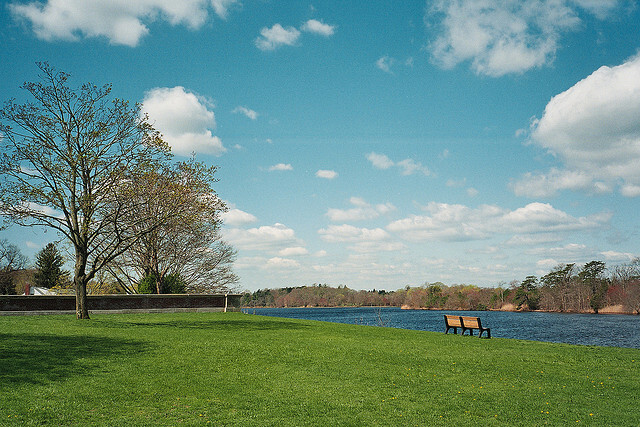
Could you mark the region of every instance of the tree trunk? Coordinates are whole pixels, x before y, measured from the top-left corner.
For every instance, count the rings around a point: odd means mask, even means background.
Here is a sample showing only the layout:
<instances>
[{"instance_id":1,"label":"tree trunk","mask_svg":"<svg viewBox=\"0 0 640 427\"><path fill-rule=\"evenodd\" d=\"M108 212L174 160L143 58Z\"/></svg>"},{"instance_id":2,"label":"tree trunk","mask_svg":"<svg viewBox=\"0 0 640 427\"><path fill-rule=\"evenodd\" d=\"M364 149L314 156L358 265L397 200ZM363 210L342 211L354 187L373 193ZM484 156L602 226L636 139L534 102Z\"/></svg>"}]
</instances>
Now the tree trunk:
<instances>
[{"instance_id":1,"label":"tree trunk","mask_svg":"<svg viewBox=\"0 0 640 427\"><path fill-rule=\"evenodd\" d=\"M76 249L76 263L74 271L74 284L76 296L76 319L90 319L87 304L87 295L86 290L88 278L85 271L86 270L87 256L80 250Z\"/></svg>"},{"instance_id":2,"label":"tree trunk","mask_svg":"<svg viewBox=\"0 0 640 427\"><path fill-rule=\"evenodd\" d=\"M78 280L77 277L75 281L76 304L76 319L90 319L89 315L87 303L86 287L86 283L83 279Z\"/></svg>"}]
</instances>

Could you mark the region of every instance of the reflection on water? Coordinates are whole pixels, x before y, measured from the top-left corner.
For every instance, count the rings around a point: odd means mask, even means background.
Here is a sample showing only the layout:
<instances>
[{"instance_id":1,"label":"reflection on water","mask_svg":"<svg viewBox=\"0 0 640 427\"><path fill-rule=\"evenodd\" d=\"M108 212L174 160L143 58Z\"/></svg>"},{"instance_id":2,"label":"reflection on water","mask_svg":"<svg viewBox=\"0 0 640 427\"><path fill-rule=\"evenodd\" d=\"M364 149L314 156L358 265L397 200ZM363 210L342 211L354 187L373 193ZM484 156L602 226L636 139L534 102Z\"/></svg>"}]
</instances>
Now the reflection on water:
<instances>
[{"instance_id":1,"label":"reflection on water","mask_svg":"<svg viewBox=\"0 0 640 427\"><path fill-rule=\"evenodd\" d=\"M567 314L557 313L523 312L518 313L487 311L480 312L460 311L405 310L395 307L377 308L373 307L349 308L259 308L242 309L246 313L281 317L378 326L381 319L385 326L407 329L444 332L443 314L452 314L477 316L481 318L483 326L491 328L492 337L496 337L576 344L636 348L640 348L640 316L624 315Z\"/></svg>"}]
</instances>

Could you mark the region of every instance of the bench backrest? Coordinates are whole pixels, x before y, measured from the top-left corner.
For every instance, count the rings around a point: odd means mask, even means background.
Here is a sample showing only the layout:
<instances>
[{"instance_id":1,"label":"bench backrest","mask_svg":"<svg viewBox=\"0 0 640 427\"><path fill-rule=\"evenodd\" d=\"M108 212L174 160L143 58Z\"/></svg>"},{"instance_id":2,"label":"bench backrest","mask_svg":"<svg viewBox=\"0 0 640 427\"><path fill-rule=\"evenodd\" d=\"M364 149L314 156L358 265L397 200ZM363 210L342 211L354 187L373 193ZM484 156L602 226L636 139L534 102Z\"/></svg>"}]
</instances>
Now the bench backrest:
<instances>
[{"instance_id":1,"label":"bench backrest","mask_svg":"<svg viewBox=\"0 0 640 427\"><path fill-rule=\"evenodd\" d=\"M462 327L462 322L461 324L460 316L450 315L444 315L446 324L451 327Z\"/></svg>"},{"instance_id":2,"label":"bench backrest","mask_svg":"<svg viewBox=\"0 0 640 427\"><path fill-rule=\"evenodd\" d=\"M463 316L462 318L463 324L464 322L464 327L471 328L475 328L480 329L481 325L480 318L476 317L467 317Z\"/></svg>"}]
</instances>

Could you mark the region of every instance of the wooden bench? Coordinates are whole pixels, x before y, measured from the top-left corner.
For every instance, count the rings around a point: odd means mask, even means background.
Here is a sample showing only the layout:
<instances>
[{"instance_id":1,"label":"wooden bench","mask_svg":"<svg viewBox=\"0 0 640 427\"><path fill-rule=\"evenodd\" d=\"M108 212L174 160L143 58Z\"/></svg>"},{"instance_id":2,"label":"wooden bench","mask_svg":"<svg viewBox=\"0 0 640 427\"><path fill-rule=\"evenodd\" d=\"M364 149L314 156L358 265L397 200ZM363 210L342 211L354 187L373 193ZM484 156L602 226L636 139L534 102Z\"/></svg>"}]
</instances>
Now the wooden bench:
<instances>
[{"instance_id":1,"label":"wooden bench","mask_svg":"<svg viewBox=\"0 0 640 427\"><path fill-rule=\"evenodd\" d=\"M444 317L446 329L445 332L446 335L448 333L449 329L453 329L453 333L457 335L457 330L458 328L462 328L462 321L460 316L450 315L446 315L445 313Z\"/></svg>"},{"instance_id":2,"label":"wooden bench","mask_svg":"<svg viewBox=\"0 0 640 427\"><path fill-rule=\"evenodd\" d=\"M476 317L449 315L444 314L444 318L446 327L445 334L448 334L449 329L453 329L453 333L457 335L457 329L460 328L462 329L461 335L464 335L465 331L469 330L469 335L473 336L473 330L478 328L479 332L479 337L481 338L483 333L486 331L486 337L491 338L490 328L486 328L482 327L480 318Z\"/></svg>"}]
</instances>

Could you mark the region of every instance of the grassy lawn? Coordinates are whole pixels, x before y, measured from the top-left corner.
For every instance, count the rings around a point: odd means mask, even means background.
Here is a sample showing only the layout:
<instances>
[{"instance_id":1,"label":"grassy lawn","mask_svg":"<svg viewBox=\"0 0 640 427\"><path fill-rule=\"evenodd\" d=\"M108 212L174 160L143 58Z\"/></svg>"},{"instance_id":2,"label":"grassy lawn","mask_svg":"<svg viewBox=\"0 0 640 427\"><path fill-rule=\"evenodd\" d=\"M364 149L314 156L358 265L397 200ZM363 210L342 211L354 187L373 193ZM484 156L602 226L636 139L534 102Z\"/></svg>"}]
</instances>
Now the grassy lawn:
<instances>
[{"instance_id":1,"label":"grassy lawn","mask_svg":"<svg viewBox=\"0 0 640 427\"><path fill-rule=\"evenodd\" d=\"M176 314L94 315L90 321L77 321L71 316L38 316L0 317L0 425L241 425L246 426L359 425L640 425L640 350L576 346L494 338L489 340L437 333L264 317L237 313L180 313Z\"/></svg>"}]
</instances>

